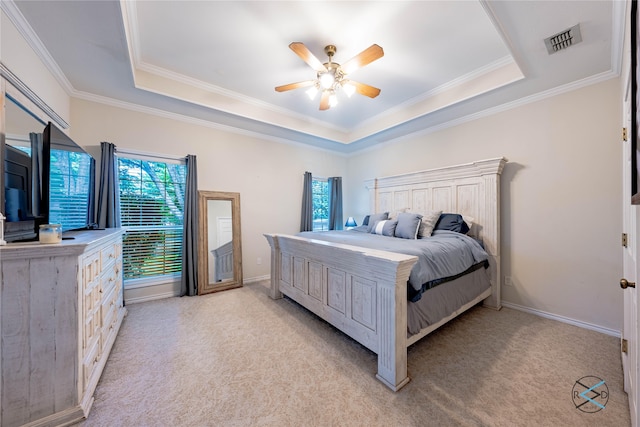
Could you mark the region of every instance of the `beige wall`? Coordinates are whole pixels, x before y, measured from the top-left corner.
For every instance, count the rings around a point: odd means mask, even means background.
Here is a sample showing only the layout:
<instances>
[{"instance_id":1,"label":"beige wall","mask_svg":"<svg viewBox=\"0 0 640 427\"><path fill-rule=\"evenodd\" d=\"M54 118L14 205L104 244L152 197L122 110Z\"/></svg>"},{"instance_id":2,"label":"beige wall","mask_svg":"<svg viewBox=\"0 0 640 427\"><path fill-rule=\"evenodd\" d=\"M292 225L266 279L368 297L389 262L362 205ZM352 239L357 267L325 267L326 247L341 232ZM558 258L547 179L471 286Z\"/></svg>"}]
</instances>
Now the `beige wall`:
<instances>
[{"instance_id":1,"label":"beige wall","mask_svg":"<svg viewBox=\"0 0 640 427\"><path fill-rule=\"evenodd\" d=\"M363 187L364 179L501 156L509 158L502 180L502 250L504 273L513 277L514 287L503 287L504 301L614 331L621 330L622 295L617 285L622 271L620 240L622 209L620 165L620 83L617 79L587 87L444 130L389 143L348 157L308 147L281 143L148 114L75 99L69 104L69 98L2 14L2 60L64 118L70 117L72 137L97 157L100 141L114 142L119 148L178 156L193 154L198 156L199 189L240 192L241 196L244 277L248 279L266 276L269 271L269 249L262 232L294 233L298 229L303 171L308 170L319 176L344 176L345 217L355 216L359 223L368 210L368 196Z\"/></svg>"},{"instance_id":2,"label":"beige wall","mask_svg":"<svg viewBox=\"0 0 640 427\"><path fill-rule=\"evenodd\" d=\"M113 142L118 148L175 156L196 155L198 166L198 186L200 190L240 192L243 263L243 275L246 280L269 275L270 250L263 233L293 233L299 231L303 175L306 170L323 177L344 175L347 160L344 156L305 146L281 143L232 133L154 115L111 107L92 102L74 99L72 103L72 137L99 159L99 141ZM262 263L256 264L259 257Z\"/></svg>"},{"instance_id":3,"label":"beige wall","mask_svg":"<svg viewBox=\"0 0 640 427\"><path fill-rule=\"evenodd\" d=\"M501 242L503 274L512 276L514 286L501 288L505 301L619 331L622 325L622 296L618 284L622 270L620 240L622 211L620 162L621 156L620 129L621 106L618 79L614 79L451 128L371 150L348 159L348 180L350 198L345 204L345 215L355 215L360 218L366 214L368 196L362 184L365 179L502 156L508 159L502 178Z\"/></svg>"},{"instance_id":4,"label":"beige wall","mask_svg":"<svg viewBox=\"0 0 640 427\"><path fill-rule=\"evenodd\" d=\"M0 18L0 59L5 66L16 75L51 108L68 123L70 115L70 97L50 72L40 57L39 58L3 11Z\"/></svg>"}]
</instances>

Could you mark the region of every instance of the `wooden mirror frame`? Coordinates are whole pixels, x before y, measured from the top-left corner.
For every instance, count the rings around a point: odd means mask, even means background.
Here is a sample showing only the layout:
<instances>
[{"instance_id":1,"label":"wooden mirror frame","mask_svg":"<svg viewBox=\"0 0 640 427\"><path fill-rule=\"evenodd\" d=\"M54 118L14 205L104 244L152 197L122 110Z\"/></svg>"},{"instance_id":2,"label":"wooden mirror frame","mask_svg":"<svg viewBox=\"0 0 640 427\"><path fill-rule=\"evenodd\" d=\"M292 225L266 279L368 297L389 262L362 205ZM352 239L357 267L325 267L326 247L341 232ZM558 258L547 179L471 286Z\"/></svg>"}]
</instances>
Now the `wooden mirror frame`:
<instances>
[{"instance_id":1,"label":"wooden mirror frame","mask_svg":"<svg viewBox=\"0 0 640 427\"><path fill-rule=\"evenodd\" d=\"M198 295L240 287L243 285L242 266L241 231L240 220L240 194L232 192L202 191L198 191L199 222L198 269ZM208 240L208 202L211 200L231 201L232 229L233 267L233 278L219 283L213 284L209 283L208 253L209 249Z\"/></svg>"}]
</instances>

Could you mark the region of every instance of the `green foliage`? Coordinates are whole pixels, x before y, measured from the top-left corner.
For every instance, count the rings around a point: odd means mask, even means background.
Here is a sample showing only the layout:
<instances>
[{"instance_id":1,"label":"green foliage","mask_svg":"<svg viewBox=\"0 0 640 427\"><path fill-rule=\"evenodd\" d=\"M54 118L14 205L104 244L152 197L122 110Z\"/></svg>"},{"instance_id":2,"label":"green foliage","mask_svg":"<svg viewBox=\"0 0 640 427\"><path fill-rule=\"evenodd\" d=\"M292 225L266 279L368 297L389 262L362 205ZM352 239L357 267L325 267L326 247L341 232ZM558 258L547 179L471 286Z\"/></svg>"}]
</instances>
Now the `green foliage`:
<instances>
[{"instance_id":1,"label":"green foliage","mask_svg":"<svg viewBox=\"0 0 640 427\"><path fill-rule=\"evenodd\" d=\"M326 180L313 179L312 184L313 219L313 230L324 230L328 229L329 207L329 198L328 181Z\"/></svg>"},{"instance_id":2,"label":"green foliage","mask_svg":"<svg viewBox=\"0 0 640 427\"><path fill-rule=\"evenodd\" d=\"M128 229L124 239L124 278L128 279L171 274L181 271L181 249L186 169L185 165L126 158L119 158L118 162L121 214L121 224Z\"/></svg>"}]
</instances>

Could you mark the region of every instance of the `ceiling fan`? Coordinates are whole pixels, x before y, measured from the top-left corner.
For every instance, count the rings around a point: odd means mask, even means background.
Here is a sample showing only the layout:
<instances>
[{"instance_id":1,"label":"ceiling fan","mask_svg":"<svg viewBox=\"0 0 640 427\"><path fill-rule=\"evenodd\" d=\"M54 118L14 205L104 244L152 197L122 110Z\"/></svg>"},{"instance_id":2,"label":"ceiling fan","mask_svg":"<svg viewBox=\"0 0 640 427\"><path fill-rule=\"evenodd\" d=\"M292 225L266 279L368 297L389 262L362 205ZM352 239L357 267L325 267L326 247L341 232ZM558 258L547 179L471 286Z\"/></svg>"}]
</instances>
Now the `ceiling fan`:
<instances>
[{"instance_id":1,"label":"ceiling fan","mask_svg":"<svg viewBox=\"0 0 640 427\"><path fill-rule=\"evenodd\" d=\"M340 87L349 97L356 92L374 99L379 94L381 89L348 79L347 75L368 64L380 58L384 55L383 49L375 43L342 65L331 61L337 50L335 45L328 45L323 49L329 60L324 64L314 56L302 42L292 42L289 46L298 56L317 72L317 79L283 85L275 88L277 92L282 92L303 87L311 87L306 92L310 98L314 99L317 93L321 91L320 110L326 110L337 104L336 93Z\"/></svg>"}]
</instances>

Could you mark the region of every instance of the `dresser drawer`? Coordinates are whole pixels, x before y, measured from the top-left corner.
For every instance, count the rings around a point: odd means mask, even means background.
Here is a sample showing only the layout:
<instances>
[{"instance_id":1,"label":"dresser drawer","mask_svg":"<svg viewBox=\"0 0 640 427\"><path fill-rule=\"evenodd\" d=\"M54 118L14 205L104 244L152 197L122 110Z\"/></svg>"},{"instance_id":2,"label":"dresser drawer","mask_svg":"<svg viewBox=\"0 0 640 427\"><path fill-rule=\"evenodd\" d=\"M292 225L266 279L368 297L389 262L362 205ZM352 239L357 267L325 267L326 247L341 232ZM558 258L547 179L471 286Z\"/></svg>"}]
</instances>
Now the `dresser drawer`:
<instances>
[{"instance_id":1,"label":"dresser drawer","mask_svg":"<svg viewBox=\"0 0 640 427\"><path fill-rule=\"evenodd\" d=\"M110 320L113 316L113 312L114 314L116 310L118 291L114 288L107 294L105 294L105 297L102 303L101 312L102 310L102 324L104 327L108 327Z\"/></svg>"},{"instance_id":2,"label":"dresser drawer","mask_svg":"<svg viewBox=\"0 0 640 427\"><path fill-rule=\"evenodd\" d=\"M113 243L107 245L101 249L100 254L103 269L109 268L115 261L118 257L121 250L118 243Z\"/></svg>"},{"instance_id":3,"label":"dresser drawer","mask_svg":"<svg viewBox=\"0 0 640 427\"><path fill-rule=\"evenodd\" d=\"M102 347L100 340L97 340L92 346L86 354L83 360L83 383L86 387L90 379L100 360L101 353Z\"/></svg>"},{"instance_id":4,"label":"dresser drawer","mask_svg":"<svg viewBox=\"0 0 640 427\"><path fill-rule=\"evenodd\" d=\"M111 265L108 269L104 271L101 277L102 291L103 295L107 295L115 288L118 283L119 277L119 267L115 265Z\"/></svg>"}]
</instances>

